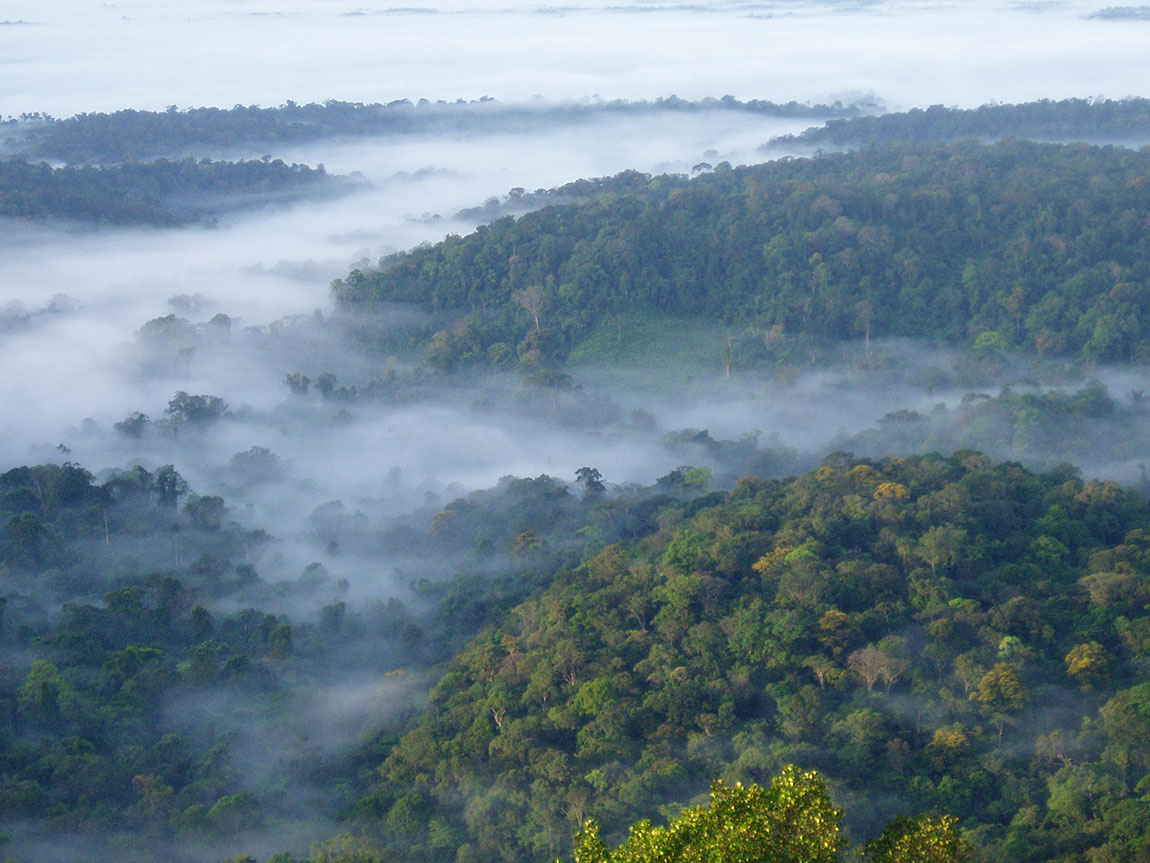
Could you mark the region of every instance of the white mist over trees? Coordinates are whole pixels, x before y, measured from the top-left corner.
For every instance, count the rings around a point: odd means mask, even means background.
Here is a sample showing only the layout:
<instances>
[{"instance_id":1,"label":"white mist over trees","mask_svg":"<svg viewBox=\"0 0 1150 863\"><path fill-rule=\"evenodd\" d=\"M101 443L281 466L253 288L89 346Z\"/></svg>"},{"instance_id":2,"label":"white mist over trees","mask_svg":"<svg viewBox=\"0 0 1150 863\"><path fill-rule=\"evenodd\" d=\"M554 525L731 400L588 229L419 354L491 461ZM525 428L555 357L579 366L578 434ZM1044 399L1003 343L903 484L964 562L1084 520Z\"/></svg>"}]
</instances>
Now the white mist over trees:
<instances>
[{"instance_id":1,"label":"white mist over trees","mask_svg":"<svg viewBox=\"0 0 1150 863\"><path fill-rule=\"evenodd\" d=\"M1099 14L1099 4L708 2L368 4L256 0L0 3L0 155L44 131L43 114L342 101L438 100L460 120L389 135L193 146L149 157L322 165L342 193L298 199L250 188L213 217L165 228L10 219L0 223L0 712L0 789L14 808L0 817L17 859L215 860L244 853L399 859L415 845L452 860L556 858L598 806L615 832L644 813L669 820L719 772L766 781L785 755L828 760L864 834L922 798L981 818L974 799L934 779L977 751L1033 756L1036 773L995 798L1000 833L1010 806L1038 834L1050 776L1052 819L1070 823L1108 795L1136 805L1124 781L1146 765L1143 691L1127 686L1146 662L1143 509L1108 479L1145 489L1150 436L1142 367L1099 368L1017 355L993 332L964 349L882 338L879 309L850 304L852 338L835 346L794 341L782 327L618 313L558 364L551 301L565 287L540 279L511 291L507 319L528 330L522 343L483 344L483 373L434 371L435 338L474 353L460 310L339 309L328 286L388 256L560 198L543 190L626 171L687 176L810 151L800 133L857 102L866 110L1150 93L1149 23ZM872 810L860 780L880 768L905 777L925 763L931 787L891 783ZM831 107L771 114L722 103L721 95ZM541 784L536 799L490 765L506 762ZM444 768L435 747L455 746L482 756ZM508 106L507 121L467 124L493 104ZM964 449L1054 472L1040 478ZM972 586L985 562L996 565L994 589ZM1010 514L1012 562L994 534ZM365 823L392 837L381 852ZM1042 599L1060 616L1044 630Z\"/></svg>"}]
</instances>

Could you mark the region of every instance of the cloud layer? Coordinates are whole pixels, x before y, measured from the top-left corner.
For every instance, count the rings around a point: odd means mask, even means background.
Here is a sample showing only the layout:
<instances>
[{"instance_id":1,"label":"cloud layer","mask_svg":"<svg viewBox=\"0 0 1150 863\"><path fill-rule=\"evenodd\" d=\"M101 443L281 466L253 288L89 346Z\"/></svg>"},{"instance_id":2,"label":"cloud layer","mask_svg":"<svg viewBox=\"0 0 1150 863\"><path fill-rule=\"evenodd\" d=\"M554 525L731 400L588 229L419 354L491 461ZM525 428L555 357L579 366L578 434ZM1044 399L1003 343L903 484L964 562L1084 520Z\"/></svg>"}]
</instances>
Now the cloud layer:
<instances>
[{"instance_id":1,"label":"cloud layer","mask_svg":"<svg viewBox=\"0 0 1150 863\"><path fill-rule=\"evenodd\" d=\"M727 93L743 98L808 99L872 91L901 108L938 103L965 106L1048 97L1144 95L1150 82L1145 22L1087 18L1100 7L1089 0L1060 3L902 2L574 2L552 5L524 2L381 3L325 2L125 2L96 5L57 0L34 5L7 0L0 7L0 52L6 84L0 114L45 111L61 116L83 111L204 105L269 104L294 101L478 98L647 98L675 93L687 99Z\"/></svg>"}]
</instances>

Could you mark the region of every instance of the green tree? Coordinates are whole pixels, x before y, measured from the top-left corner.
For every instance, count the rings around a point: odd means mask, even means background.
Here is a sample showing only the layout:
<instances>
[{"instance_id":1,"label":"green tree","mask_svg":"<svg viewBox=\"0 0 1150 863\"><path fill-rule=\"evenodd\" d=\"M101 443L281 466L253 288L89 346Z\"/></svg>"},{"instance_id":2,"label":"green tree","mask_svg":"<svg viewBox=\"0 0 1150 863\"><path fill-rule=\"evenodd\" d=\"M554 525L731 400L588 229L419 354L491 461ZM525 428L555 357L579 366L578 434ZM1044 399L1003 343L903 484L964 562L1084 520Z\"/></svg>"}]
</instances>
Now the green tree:
<instances>
[{"instance_id":1,"label":"green tree","mask_svg":"<svg viewBox=\"0 0 1150 863\"><path fill-rule=\"evenodd\" d=\"M14 565L34 568L39 567L43 558L43 550L45 530L39 517L31 512L25 512L9 520L5 529L6 547L4 551L5 561Z\"/></svg>"},{"instance_id":2,"label":"green tree","mask_svg":"<svg viewBox=\"0 0 1150 863\"><path fill-rule=\"evenodd\" d=\"M1077 645L1065 656L1067 674L1073 679L1084 689L1091 690L1107 676L1108 666L1108 661L1104 650L1098 642L1090 642Z\"/></svg>"},{"instance_id":3,"label":"green tree","mask_svg":"<svg viewBox=\"0 0 1150 863\"><path fill-rule=\"evenodd\" d=\"M223 417L227 409L227 405L221 397L206 395L192 395L180 390L170 400L165 412L174 426L178 427L185 424L198 425L205 425Z\"/></svg>"},{"instance_id":4,"label":"green tree","mask_svg":"<svg viewBox=\"0 0 1150 863\"><path fill-rule=\"evenodd\" d=\"M817 774L789 766L765 788L756 784L728 786L717 780L712 785L710 807L688 807L665 828L654 827L646 820L633 826L626 841L612 852L600 839L597 822L589 821L578 838L574 852L574 863L703 863L710 860L726 863L835 863L845 842L840 835L841 811L832 806L825 784Z\"/></svg>"},{"instance_id":5,"label":"green tree","mask_svg":"<svg viewBox=\"0 0 1150 863\"><path fill-rule=\"evenodd\" d=\"M955 562L961 550L967 543L967 531L948 524L933 526L925 532L920 539L917 546L918 553L931 567L932 572L937 572L938 568L949 566Z\"/></svg>"},{"instance_id":6,"label":"green tree","mask_svg":"<svg viewBox=\"0 0 1150 863\"><path fill-rule=\"evenodd\" d=\"M583 486L585 494L589 497L599 496L607 489L602 481L602 476L599 470L589 467L581 467L576 472L576 481Z\"/></svg>"},{"instance_id":7,"label":"green tree","mask_svg":"<svg viewBox=\"0 0 1150 863\"><path fill-rule=\"evenodd\" d=\"M159 496L160 503L165 506L176 507L179 497L187 493L188 489L188 484L172 465L164 465L155 472L153 479L153 487Z\"/></svg>"},{"instance_id":8,"label":"green tree","mask_svg":"<svg viewBox=\"0 0 1150 863\"><path fill-rule=\"evenodd\" d=\"M1026 695L1024 686L1011 666L1001 662L995 664L980 680L977 690L970 695L971 699L978 702L982 710L994 723L1001 739L1005 722L1010 714L1017 713L1025 705Z\"/></svg>"},{"instance_id":9,"label":"green tree","mask_svg":"<svg viewBox=\"0 0 1150 863\"><path fill-rule=\"evenodd\" d=\"M223 498L218 496L200 496L192 493L184 507L184 512L195 526L203 530L214 532L220 529L227 512Z\"/></svg>"},{"instance_id":10,"label":"green tree","mask_svg":"<svg viewBox=\"0 0 1150 863\"><path fill-rule=\"evenodd\" d=\"M962 838L957 829L957 819L952 816L923 814L915 817L900 816L882 832L880 836L867 842L864 847L863 856L867 863L963 863L973 858L973 848Z\"/></svg>"},{"instance_id":11,"label":"green tree","mask_svg":"<svg viewBox=\"0 0 1150 863\"><path fill-rule=\"evenodd\" d=\"M18 690L17 697L20 709L28 718L47 724L57 721L60 715L62 696L67 686L61 678L57 666L47 660L37 660L32 665L23 683Z\"/></svg>"}]
</instances>

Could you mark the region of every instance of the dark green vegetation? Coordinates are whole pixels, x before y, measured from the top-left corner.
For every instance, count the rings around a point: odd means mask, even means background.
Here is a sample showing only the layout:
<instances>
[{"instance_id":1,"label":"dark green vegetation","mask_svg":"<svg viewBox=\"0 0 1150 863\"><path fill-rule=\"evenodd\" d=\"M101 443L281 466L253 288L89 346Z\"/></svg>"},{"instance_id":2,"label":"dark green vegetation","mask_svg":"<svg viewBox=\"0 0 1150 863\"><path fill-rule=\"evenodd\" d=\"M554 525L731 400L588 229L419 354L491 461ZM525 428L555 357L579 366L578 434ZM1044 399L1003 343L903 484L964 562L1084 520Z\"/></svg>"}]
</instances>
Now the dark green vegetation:
<instances>
[{"instance_id":1,"label":"dark green vegetation","mask_svg":"<svg viewBox=\"0 0 1150 863\"><path fill-rule=\"evenodd\" d=\"M1145 426L1148 407L1140 391L1134 392L1128 405L1118 402L1106 388L1096 381L1073 392L1035 387L1004 388L998 395L970 392L952 409L940 404L927 413L903 409L884 416L875 428L840 438L831 445L854 453L871 455L931 452L952 452L964 449L982 449L997 458L1017 460L1034 469L1050 470L1063 463L1091 462L1101 464L1136 463L1150 454L1150 443ZM1150 480L1142 471L1140 492L1150 494Z\"/></svg>"},{"instance_id":2,"label":"dark green vegetation","mask_svg":"<svg viewBox=\"0 0 1150 863\"><path fill-rule=\"evenodd\" d=\"M519 131L546 125L583 122L596 117L629 115L640 116L660 112L694 113L713 110L740 111L768 116L816 118L857 115L875 105L840 105L778 104L762 100L742 101L728 96L692 101L671 97L650 101L614 101L537 106L501 103L487 97L476 101L437 102L400 100L383 105L331 101L299 105L291 101L279 107L237 106L231 109L205 107L161 112L131 110L83 114L62 121L40 116L8 121L5 145L38 158L78 161L115 162L185 153L190 148L220 150L251 147L274 148L339 136L389 136L415 134L445 134L492 129Z\"/></svg>"},{"instance_id":3,"label":"dark green vegetation","mask_svg":"<svg viewBox=\"0 0 1150 863\"><path fill-rule=\"evenodd\" d=\"M231 162L187 159L175 161L134 162L122 165L95 167L89 165L54 168L45 163L34 164L21 159L0 160L0 217L28 220L60 220L101 225L140 225L171 226L198 221L229 210L280 201L291 200L318 189L330 189L332 181L323 170L273 159Z\"/></svg>"},{"instance_id":4,"label":"dark green vegetation","mask_svg":"<svg viewBox=\"0 0 1150 863\"><path fill-rule=\"evenodd\" d=\"M426 685L421 673L451 658L493 617L498 618L550 579L552 571L578 565L583 547L597 535L611 541L653 529L654 507L637 505L608 516L594 514L601 497L581 500L552 478L514 480L380 530L369 530L364 518L333 501L310 516L316 540L359 553L400 555L420 562L415 574L399 579L394 591L410 594L418 613L396 600L352 603L348 583L332 578L319 563L290 569L275 554L279 539L238 527L222 497L197 495L172 466L115 472L101 483L75 463L17 468L0 475L0 650L0 810L4 824L17 821L47 835L116 846L124 859L213 859L238 842L237 831L260 831L307 846L366 791L361 775L391 746ZM369 715L357 716L350 739L329 740L345 710L339 704L366 675L373 693ZM232 459L236 483L253 483L253 471L267 477L266 454L255 448ZM211 400L179 392L168 409L195 423L194 408ZM458 568L455 578L427 579Z\"/></svg>"},{"instance_id":5,"label":"dark green vegetation","mask_svg":"<svg viewBox=\"0 0 1150 863\"><path fill-rule=\"evenodd\" d=\"M995 139L1011 137L1050 142L1082 141L1150 143L1150 98L1128 98L1120 101L1077 99L1057 101L1045 100L1017 105L985 105L975 109L955 109L938 105L906 112L829 120L824 126L810 129L797 136L781 136L766 145L766 149L801 144L842 147L915 143L945 143L968 137Z\"/></svg>"},{"instance_id":6,"label":"dark green vegetation","mask_svg":"<svg viewBox=\"0 0 1150 863\"><path fill-rule=\"evenodd\" d=\"M5 594L0 600L0 641L7 657L0 680L0 808L6 819L43 819L60 832L124 829L137 831L145 842L174 831L191 835L233 830L237 822L256 815L268 791L253 794L235 759L233 722L274 722L271 699L286 698L292 659L311 639L282 616L248 610L225 614L208 612L215 601L269 593L247 560L271 538L228 523L222 498L196 496L171 465L149 472L137 467L97 485L88 471L68 463L14 469L0 476L0 513ZM164 710L178 700L203 698L227 683L245 687L251 693L242 720L230 719L215 732L185 729ZM318 582L280 585L280 595L317 589ZM140 570L142 560L165 561L155 569Z\"/></svg>"},{"instance_id":7,"label":"dark green vegetation","mask_svg":"<svg viewBox=\"0 0 1150 863\"><path fill-rule=\"evenodd\" d=\"M385 260L379 272L355 272L335 285L353 339L389 351L387 364L284 349L283 404L265 413L187 391L114 424L117 446L186 454L270 416L304 443L318 426L476 395L470 415L507 413L648 445L675 468L650 487L611 487L589 466L566 479L505 477L496 487L381 521L379 501L326 502L279 537L231 520L260 495L309 499L289 463L259 445L215 462L216 493L197 496L172 466L115 470L98 479L75 464L27 466L0 475L0 819L16 850L74 839L117 859L217 860L226 854L286 848L316 863L540 861L842 860L949 863L972 849L985 863L1113 863L1150 858L1150 509L1138 495L1059 463L1089 456L1135 466L1148 450L1143 395L1089 384L1072 393L1025 381L1084 383L1083 364L1147 360L1150 152L1012 142L911 145L740 169L724 165L694 180L629 173L508 201L525 209L559 198L571 201ZM796 452L751 433L726 441L694 428L660 435L654 415L621 407L606 388L583 391L561 362L697 360L706 351L711 376L691 382L675 368L653 386L736 395L745 382L720 370L766 364L774 377L746 399L785 400L803 387L802 365L829 368L848 386L932 391L990 388L929 412L898 411L832 445L874 458ZM210 194L233 187L227 171L296 170L277 163L185 162L70 169L67 177L139 176L158 212L185 182L163 172L185 170ZM152 361L223 350L233 323L223 312L199 325L172 314L145 323L138 339ZM918 368L873 340L908 335L967 349L952 368ZM281 115L240 108L211 118L254 138L269 133ZM445 380L406 353L440 370L518 368L524 387L477 375ZM189 112L120 117L177 138ZM496 110L496 106L406 106L387 116ZM299 553L310 546L355 577L345 582ZM319 342L328 323L317 316L306 331Z\"/></svg>"},{"instance_id":8,"label":"dark green vegetation","mask_svg":"<svg viewBox=\"0 0 1150 863\"><path fill-rule=\"evenodd\" d=\"M314 860L548 860L568 852L578 826L593 817L577 859L637 860L625 850L586 858L594 829L615 846L629 824L657 812L672 820L716 778L764 785L790 762L824 773L855 843L877 835L894 816L936 809L960 816L966 837L990 861L1130 860L1146 842L1147 686L1150 508L1111 483L1082 482L1070 468L1040 476L969 453L861 462L839 455L792 481L743 479L731 493L706 493L706 474L682 468L651 489L609 495L594 470L579 471L578 494L550 477L507 481L377 535L336 506L313 515L317 531L360 549L380 541L427 563L446 553L457 575L414 584L423 611L415 615L395 601L354 611L320 567L269 581L250 562L272 538L235 527L221 498L195 497L172 468L117 474L101 485L75 465L24 467L1 476L7 592L0 638L10 659L0 683L0 792L4 811L59 832L128 828L143 843L222 839L241 827L283 832L302 806L346 820L346 832L312 849ZM313 709L306 694L341 668L376 672L438 670L428 706L413 715L401 690L374 738L352 754L287 750L283 775L251 770L243 749ZM196 702L219 705L218 726L180 725L180 713ZM951 821L899 821L867 853L895 846L905 832ZM258 609L304 599L320 612L302 621ZM158 570L133 567L151 546L171 562ZM57 614L53 596L72 597Z\"/></svg>"},{"instance_id":9,"label":"dark green vegetation","mask_svg":"<svg viewBox=\"0 0 1150 863\"><path fill-rule=\"evenodd\" d=\"M444 370L469 366L543 366L560 361L598 325L616 316L652 314L720 319L735 329L746 361L787 359L798 340L909 336L991 352L1013 348L1089 361L1145 360L1150 354L1150 259L1147 194L1150 184L1150 151L1005 141L995 145L906 146L736 168L724 166L696 179L628 173L600 183L584 182L579 202L494 222L469 235L386 258L376 272L355 271L332 286L340 306L358 311L389 302L414 303L439 316L427 350L430 363Z\"/></svg>"},{"instance_id":10,"label":"dark green vegetation","mask_svg":"<svg viewBox=\"0 0 1150 863\"><path fill-rule=\"evenodd\" d=\"M789 762L816 768L828 776L855 838L875 835L892 816L936 807L956 815L988 861L1085 860L1130 860L1146 840L1146 705L1146 572L1150 509L1111 483L1081 482L1069 468L1042 476L969 453L872 462L833 457L813 473L785 482L744 479L732 492L661 504L657 531L602 549L503 616L449 664L421 718L380 765L372 792L354 807L359 828L397 859L542 861L564 852L574 827L593 816L613 844L629 823L656 811L673 817L682 803L705 791L712 777L762 784ZM609 512L626 502L604 498L598 509Z\"/></svg>"}]
</instances>

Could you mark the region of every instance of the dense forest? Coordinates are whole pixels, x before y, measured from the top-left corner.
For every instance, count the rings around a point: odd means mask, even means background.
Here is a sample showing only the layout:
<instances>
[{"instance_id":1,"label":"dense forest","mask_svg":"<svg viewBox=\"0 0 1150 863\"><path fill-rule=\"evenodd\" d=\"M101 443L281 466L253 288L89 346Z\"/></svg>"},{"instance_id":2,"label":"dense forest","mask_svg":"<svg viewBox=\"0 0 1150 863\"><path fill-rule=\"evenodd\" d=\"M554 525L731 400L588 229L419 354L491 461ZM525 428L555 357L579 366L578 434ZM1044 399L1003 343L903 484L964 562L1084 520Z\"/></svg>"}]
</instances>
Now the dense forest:
<instances>
[{"instance_id":1,"label":"dense forest","mask_svg":"<svg viewBox=\"0 0 1150 863\"><path fill-rule=\"evenodd\" d=\"M111 472L102 483L80 465L65 463L16 468L0 475L0 559L6 586L0 600L0 641L7 659L0 677L0 811L49 837L58 833L119 848L125 858L217 859L247 831L267 831L281 841L316 839L314 824L339 818L365 789L356 774L419 703L424 673L462 648L492 614L501 615L542 582L519 567L487 575L493 553L507 554L530 527L558 549L548 559L553 567L575 566L580 550L566 538L586 524L585 506L550 478L513 481L455 504L465 515L447 532L448 517L415 516L412 523L369 535L362 518L333 503L311 515L317 540L404 551L424 561L410 595L415 612L396 599L352 606L346 581L336 580L317 562L294 571L267 562L280 538L240 527L223 497L198 495L172 466ZM373 700L394 719L373 723L381 740L348 747L337 715L322 700L323 686L369 672L390 684L375 684ZM233 458L234 482L252 484L275 458L255 448ZM461 556L471 562L456 579L427 581L438 569L431 561ZM280 740L268 761L266 736ZM181 405L195 407L194 397L176 395Z\"/></svg>"},{"instance_id":2,"label":"dense forest","mask_svg":"<svg viewBox=\"0 0 1150 863\"><path fill-rule=\"evenodd\" d=\"M17 159L0 160L0 216L24 220L59 220L110 226L142 225L173 226L202 220L239 208L297 199L320 190L335 192L334 179L322 169L270 159L233 162L188 159L177 161L132 162L124 165L96 167L90 165L59 167Z\"/></svg>"},{"instance_id":3,"label":"dense forest","mask_svg":"<svg viewBox=\"0 0 1150 863\"><path fill-rule=\"evenodd\" d=\"M1146 458L1150 445L1144 424L1148 412L1140 390L1119 399L1097 380L1071 391L1058 388L1004 387L995 395L977 391L965 393L954 408L938 402L930 412L902 409L886 414L873 428L840 437L830 445L861 455L904 454L978 449L1003 459L1019 461L1033 469L1051 470L1063 463L1113 464ZM1150 493L1150 481L1143 466L1138 486L1141 493Z\"/></svg>"},{"instance_id":4,"label":"dense forest","mask_svg":"<svg viewBox=\"0 0 1150 863\"><path fill-rule=\"evenodd\" d=\"M796 760L829 776L853 837L872 836L895 814L935 807L957 815L987 860L1076 860L1095 847L1095 859L1132 859L1144 836L1144 727L1142 559L1148 509L1111 483L1084 483L1068 469L1041 476L965 453L873 462L831 457L817 471L785 482L744 479L731 494L707 495L663 510L659 530L604 548L491 626L447 668L418 724L382 761L372 793L355 806L362 825L382 843L423 859L546 860L565 850L572 829L591 815L616 843L626 825L705 791L712 777L761 783Z\"/></svg>"},{"instance_id":5,"label":"dense forest","mask_svg":"<svg viewBox=\"0 0 1150 863\"><path fill-rule=\"evenodd\" d=\"M786 481L745 479L731 492L708 492L708 474L682 468L651 489L612 494L590 467L571 485L541 476L461 499L390 536L421 554L463 553L457 576L419 584L421 613L396 602L354 612L319 567L270 581L248 562L251 550L274 539L230 525L224 500L195 496L172 468L115 475L101 485L76 465L43 465L4 473L4 564L22 586L6 595L0 639L26 659L3 680L3 810L60 828L130 830L149 842L219 839L256 824L286 832L293 805L244 769L252 730L292 727L283 710L302 710L309 680L371 647L372 665L408 676L447 662L426 706L412 720L409 706L354 758L296 752L290 777L313 785L312 804L346 820L346 833L316 847L313 859L546 860L570 853L572 837L588 817L614 846L629 824L657 814L673 819L716 778L766 786L791 762L820 770L856 844L876 837L896 815L950 812L986 860L1134 860L1146 835L1141 784L1147 771L1144 684L1147 505L1110 483L1082 481L1069 467L1042 476L969 453L867 461L834 455L815 471ZM235 715L206 737L164 708L193 699L226 705ZM320 599L317 618L301 620L257 610L290 596ZM133 570L131 562L148 544L165 546L171 565L155 573ZM51 615L52 596L72 594L63 614Z\"/></svg>"},{"instance_id":6,"label":"dense forest","mask_svg":"<svg viewBox=\"0 0 1150 863\"><path fill-rule=\"evenodd\" d=\"M1146 186L1150 179L1150 153L1109 147L1040 145L1012 140L993 145L903 146L738 168L723 165L696 179L624 173L602 189L589 185L579 202L495 221L472 234L385 258L376 271L355 271L332 286L341 307L358 310L386 303L417 303L428 312L455 314L455 322L434 333L428 348L431 362L443 369L472 365L541 365L560 360L596 326L613 315L658 313L682 317L711 317L758 334L762 354L786 349L788 337L835 339L908 336L991 351L1011 347L1091 361L1143 360L1148 356Z\"/></svg>"},{"instance_id":7,"label":"dense forest","mask_svg":"<svg viewBox=\"0 0 1150 863\"><path fill-rule=\"evenodd\" d=\"M1150 415L1140 372L1150 357L1150 149L1022 141L1018 138L1143 137L1147 102L1066 101L863 117L873 106L779 104L725 99L523 106L493 102L294 105L26 118L5 124L9 145L30 155L0 163L0 216L165 227L207 221L229 207L341 190L342 178L272 158L237 162L157 158L207 143L212 149L565 122L605 113L733 111L838 120L784 143L864 148L751 166L699 163L689 176L631 172L496 198L461 215L490 224L360 266L331 286L336 309L256 324L204 295L178 294L107 358L135 388L109 397L124 419L86 418L25 460L0 464L0 860L96 859L300 863L650 863L655 860L760 863L1115 863L1150 858ZM31 341L72 320L78 304L61 295L0 314L0 336ZM442 469L424 454L409 439L443 435L459 460ZM217 396L197 389L216 365L243 384ZM756 431L756 423L791 406L797 432ZM532 436L550 448L544 470L519 451ZM788 403L843 398L819 414ZM628 458L659 467L616 479Z\"/></svg>"},{"instance_id":8,"label":"dense forest","mask_svg":"<svg viewBox=\"0 0 1150 863\"><path fill-rule=\"evenodd\" d=\"M1010 137L1049 142L1087 141L1096 143L1129 142L1144 144L1150 142L1150 99L1129 98L1122 100L1067 99L1059 101L1045 100L1017 105L989 104L973 109L950 108L940 105L889 114L870 114L852 118L830 119L821 127L813 127L798 135L777 138L765 145L764 150L798 144L841 147L903 143L947 143L970 137L992 140Z\"/></svg>"},{"instance_id":9,"label":"dense forest","mask_svg":"<svg viewBox=\"0 0 1150 863\"><path fill-rule=\"evenodd\" d=\"M767 116L813 118L853 116L878 107L873 103L817 105L756 100L741 101L730 96L694 101L671 97L645 101L612 100L553 104L505 104L488 97L471 101L396 100L387 104L348 103L335 100L301 105L292 102L276 107L238 106L228 109L205 107L161 112L128 110L106 113L87 113L61 120L39 115L7 120L5 146L38 158L59 159L71 162L117 162L177 154L196 147L218 150L255 146L272 148L339 136L357 137L422 133L456 133L493 127L511 131L533 126L585 122L598 116L647 115L663 112L697 113L712 110L739 111Z\"/></svg>"}]
</instances>

